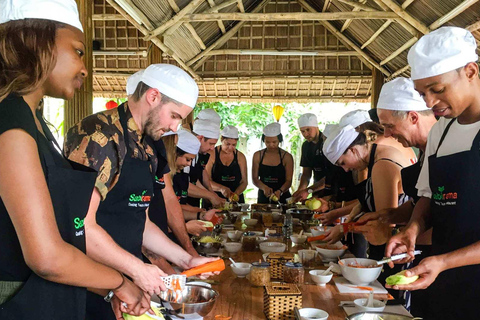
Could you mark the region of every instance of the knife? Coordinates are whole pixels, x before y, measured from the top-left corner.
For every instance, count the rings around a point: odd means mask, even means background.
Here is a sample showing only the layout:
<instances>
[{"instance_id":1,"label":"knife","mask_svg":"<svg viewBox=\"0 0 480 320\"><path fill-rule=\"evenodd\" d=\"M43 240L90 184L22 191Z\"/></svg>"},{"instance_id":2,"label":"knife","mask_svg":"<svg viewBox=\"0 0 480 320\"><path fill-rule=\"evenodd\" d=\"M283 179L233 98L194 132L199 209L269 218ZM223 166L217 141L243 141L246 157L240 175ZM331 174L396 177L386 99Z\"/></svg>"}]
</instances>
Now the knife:
<instances>
[{"instance_id":1,"label":"knife","mask_svg":"<svg viewBox=\"0 0 480 320\"><path fill-rule=\"evenodd\" d=\"M389 258L386 258L380 261L377 261L377 265L380 265L391 262L392 261L400 260L409 256L407 253L403 253L401 254L395 255ZM415 250L414 253L414 255L418 255L422 253L423 252L419 250Z\"/></svg>"}]
</instances>

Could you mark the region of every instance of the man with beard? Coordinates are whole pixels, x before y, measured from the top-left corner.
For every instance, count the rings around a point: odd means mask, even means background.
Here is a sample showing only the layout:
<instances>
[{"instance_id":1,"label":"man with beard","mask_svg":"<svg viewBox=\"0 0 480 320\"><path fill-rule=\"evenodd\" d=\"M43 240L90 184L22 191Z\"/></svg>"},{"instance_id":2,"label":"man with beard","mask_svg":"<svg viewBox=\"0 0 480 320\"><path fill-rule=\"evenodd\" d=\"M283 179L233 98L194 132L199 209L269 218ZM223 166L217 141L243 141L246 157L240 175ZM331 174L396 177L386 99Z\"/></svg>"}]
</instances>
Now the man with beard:
<instances>
[{"instance_id":1,"label":"man with beard","mask_svg":"<svg viewBox=\"0 0 480 320\"><path fill-rule=\"evenodd\" d=\"M143 263L142 258L142 245L148 250L186 269L211 261L211 259L194 257L173 242L153 223L149 219L146 214L152 196L157 159L152 143L168 131L176 131L178 125L194 108L198 95L198 88L194 80L178 67L165 64L154 64L145 69L135 91L127 102L114 109L98 113L87 117L68 131L66 138L64 153L72 161L77 162L98 171L96 186L91 199L90 208L84 221L87 238L87 252L90 257L123 273L129 277L148 295L159 294L165 287L160 277L166 274L156 266ZM90 294L87 299L87 319L112 320L116 318L109 305L100 297ZM110 294L105 300L112 299Z\"/></svg>"}]
</instances>

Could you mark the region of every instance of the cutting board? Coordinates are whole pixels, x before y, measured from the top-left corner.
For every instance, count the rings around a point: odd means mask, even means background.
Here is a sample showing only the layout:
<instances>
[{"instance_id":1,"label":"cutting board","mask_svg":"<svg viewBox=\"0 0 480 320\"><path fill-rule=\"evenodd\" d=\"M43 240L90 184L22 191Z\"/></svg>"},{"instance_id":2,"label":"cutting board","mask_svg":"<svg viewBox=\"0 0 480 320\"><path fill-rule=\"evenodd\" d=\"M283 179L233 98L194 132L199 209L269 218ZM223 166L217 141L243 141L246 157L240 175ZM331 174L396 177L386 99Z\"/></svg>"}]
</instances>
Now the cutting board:
<instances>
[{"instance_id":1,"label":"cutting board","mask_svg":"<svg viewBox=\"0 0 480 320\"><path fill-rule=\"evenodd\" d=\"M340 293L344 294L348 294L352 293L354 294L359 293L364 294L369 292L369 291L356 288L352 287L356 285L351 284L348 280L347 280L343 277L338 277L333 279L337 288ZM372 283L371 283L366 287L370 287L374 290L373 292L377 294L386 294L388 293L386 289L382 286L378 280L376 280Z\"/></svg>"},{"instance_id":2,"label":"cutting board","mask_svg":"<svg viewBox=\"0 0 480 320\"><path fill-rule=\"evenodd\" d=\"M401 305L393 305L389 306L387 305L384 310L384 312L392 313L412 317L412 315ZM358 307L354 306L353 307L349 306L343 306L343 308L347 316L349 316L356 313L362 312Z\"/></svg>"}]
</instances>

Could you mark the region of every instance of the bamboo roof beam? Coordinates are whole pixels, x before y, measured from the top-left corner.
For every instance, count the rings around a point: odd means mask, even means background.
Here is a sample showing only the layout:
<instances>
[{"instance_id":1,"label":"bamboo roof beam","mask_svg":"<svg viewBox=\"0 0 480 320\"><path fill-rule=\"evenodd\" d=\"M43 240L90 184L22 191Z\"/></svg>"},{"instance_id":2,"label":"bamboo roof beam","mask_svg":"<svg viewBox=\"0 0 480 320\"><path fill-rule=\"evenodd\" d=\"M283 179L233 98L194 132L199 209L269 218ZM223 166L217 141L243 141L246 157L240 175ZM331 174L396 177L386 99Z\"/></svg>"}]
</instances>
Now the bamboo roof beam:
<instances>
[{"instance_id":1,"label":"bamboo roof beam","mask_svg":"<svg viewBox=\"0 0 480 320\"><path fill-rule=\"evenodd\" d=\"M423 34L426 34L430 31L428 27L424 24L412 16L408 13L400 6L394 1L392 0L380 0L381 2L387 6L394 12L404 20Z\"/></svg>"},{"instance_id":2,"label":"bamboo roof beam","mask_svg":"<svg viewBox=\"0 0 480 320\"><path fill-rule=\"evenodd\" d=\"M147 30L151 30L154 28L151 22L150 21L144 14L141 10L137 8L135 4L130 0L114 0L118 8L119 6L123 10L136 21L139 23L144 25ZM111 1L106 1L110 4L111 4Z\"/></svg>"},{"instance_id":3,"label":"bamboo roof beam","mask_svg":"<svg viewBox=\"0 0 480 320\"><path fill-rule=\"evenodd\" d=\"M222 33L223 34L227 33L226 32L225 26L223 22L224 21L218 20L217 19L217 24ZM211 8L215 7L216 4L215 3L213 0L207 0L208 3Z\"/></svg>"},{"instance_id":4,"label":"bamboo roof beam","mask_svg":"<svg viewBox=\"0 0 480 320\"><path fill-rule=\"evenodd\" d=\"M353 6L353 8L352 12L357 12L362 10L367 11L376 11L375 9L365 4L366 0L359 1L345 0L337 0L340 2L344 3L348 5ZM341 32L345 31L348 28L352 21L352 19L347 19L344 23L340 31Z\"/></svg>"},{"instance_id":5,"label":"bamboo roof beam","mask_svg":"<svg viewBox=\"0 0 480 320\"><path fill-rule=\"evenodd\" d=\"M396 20L399 24L413 36L419 37L423 34L405 20L402 18ZM390 11L391 9L381 0L373 0L376 4L382 8L382 10L386 11Z\"/></svg>"},{"instance_id":6,"label":"bamboo roof beam","mask_svg":"<svg viewBox=\"0 0 480 320\"><path fill-rule=\"evenodd\" d=\"M238 4L238 0L230 0L222 2L218 5L215 5L216 4L212 1L214 5L215 6L210 6L212 7L208 9L203 12L204 13L216 13L220 10L230 6L234 4Z\"/></svg>"},{"instance_id":7,"label":"bamboo roof beam","mask_svg":"<svg viewBox=\"0 0 480 320\"><path fill-rule=\"evenodd\" d=\"M393 21L394 20L389 19L364 43L361 47L361 49L363 49L369 45L371 43L387 28L388 28Z\"/></svg>"},{"instance_id":8,"label":"bamboo roof beam","mask_svg":"<svg viewBox=\"0 0 480 320\"><path fill-rule=\"evenodd\" d=\"M164 52L168 54L175 60L179 63L179 65L192 75L196 79L200 78L190 67L186 65L184 61L179 57L158 38L153 38L151 41ZM138 22L123 9L120 5L115 2L119 0L106 0L107 4L108 3L123 16L134 26L141 32L145 35L149 34L149 30Z\"/></svg>"},{"instance_id":9,"label":"bamboo roof beam","mask_svg":"<svg viewBox=\"0 0 480 320\"><path fill-rule=\"evenodd\" d=\"M372 66L378 69L388 77L391 73L383 67L371 57L366 53L356 44L336 29L333 25L326 21L322 21L321 23L342 42L359 53L362 59L368 66ZM304 0L297 0L300 5L306 10L310 12L316 12L316 10L312 7Z\"/></svg>"},{"instance_id":10,"label":"bamboo roof beam","mask_svg":"<svg viewBox=\"0 0 480 320\"><path fill-rule=\"evenodd\" d=\"M414 0L406 0L402 3L401 7L404 9L405 9L412 3L413 3Z\"/></svg>"},{"instance_id":11,"label":"bamboo roof beam","mask_svg":"<svg viewBox=\"0 0 480 320\"><path fill-rule=\"evenodd\" d=\"M194 62L193 70L197 70L203 63L209 57L205 57L205 54L217 47L222 45L235 34L237 33L239 29L243 26L245 22L240 22L231 28L231 29L218 39L211 45L203 51L193 58L187 62L187 66L191 66ZM258 12L263 9L270 0L262 0L251 12Z\"/></svg>"},{"instance_id":12,"label":"bamboo roof beam","mask_svg":"<svg viewBox=\"0 0 480 320\"><path fill-rule=\"evenodd\" d=\"M92 20L95 21L107 21L122 20L126 20L122 15L118 14L93 14L92 16Z\"/></svg>"},{"instance_id":13,"label":"bamboo roof beam","mask_svg":"<svg viewBox=\"0 0 480 320\"><path fill-rule=\"evenodd\" d=\"M244 13L245 11L244 4L243 6L243 1L241 0L237 0L237 4L239 11Z\"/></svg>"},{"instance_id":14,"label":"bamboo roof beam","mask_svg":"<svg viewBox=\"0 0 480 320\"><path fill-rule=\"evenodd\" d=\"M476 22L471 24L467 26L466 25L466 29L470 31L471 32L473 32L479 29L480 29L480 21L478 21Z\"/></svg>"},{"instance_id":15,"label":"bamboo roof beam","mask_svg":"<svg viewBox=\"0 0 480 320\"><path fill-rule=\"evenodd\" d=\"M394 12L374 11L367 11L363 12L322 12L308 13L300 12L294 13L290 12L286 13L242 13L234 12L230 13L190 14L185 15L180 21L189 22L214 21L219 20L253 21L329 21L336 20L359 19L398 19L398 15Z\"/></svg>"},{"instance_id":16,"label":"bamboo roof beam","mask_svg":"<svg viewBox=\"0 0 480 320\"><path fill-rule=\"evenodd\" d=\"M381 64L379 65L384 65L396 57L401 53L412 46L417 42L418 38L414 37L405 43L399 48L379 63Z\"/></svg>"},{"instance_id":17,"label":"bamboo roof beam","mask_svg":"<svg viewBox=\"0 0 480 320\"><path fill-rule=\"evenodd\" d=\"M250 49L221 49L219 50L212 50L206 54L206 56L221 55L257 55L280 56L331 56L335 57L340 56L359 56L360 54L355 51L335 51L325 50L313 51L291 50L272 50Z\"/></svg>"},{"instance_id":18,"label":"bamboo roof beam","mask_svg":"<svg viewBox=\"0 0 480 320\"><path fill-rule=\"evenodd\" d=\"M432 31L438 28L464 11L469 7L480 0L465 0L460 4L448 13L438 19L427 28ZM414 37L401 47L381 62L387 61L385 63L389 61L397 56L405 50L410 47L418 41L418 38ZM408 65L407 65L397 71L402 70L404 71L402 73L408 69ZM408 47L407 44L411 44ZM382 0L380 1L386 1Z\"/></svg>"},{"instance_id":19,"label":"bamboo roof beam","mask_svg":"<svg viewBox=\"0 0 480 320\"><path fill-rule=\"evenodd\" d=\"M180 22L183 17L197 9L199 5L203 3L206 0L193 0L173 17L164 23L164 24L150 32L147 35L144 39L145 41L149 41L155 37L163 33L168 29L173 26L178 22Z\"/></svg>"},{"instance_id":20,"label":"bamboo roof beam","mask_svg":"<svg viewBox=\"0 0 480 320\"><path fill-rule=\"evenodd\" d=\"M325 0L322 12L326 12L327 11L329 6L331 2L331 0Z\"/></svg>"}]
</instances>

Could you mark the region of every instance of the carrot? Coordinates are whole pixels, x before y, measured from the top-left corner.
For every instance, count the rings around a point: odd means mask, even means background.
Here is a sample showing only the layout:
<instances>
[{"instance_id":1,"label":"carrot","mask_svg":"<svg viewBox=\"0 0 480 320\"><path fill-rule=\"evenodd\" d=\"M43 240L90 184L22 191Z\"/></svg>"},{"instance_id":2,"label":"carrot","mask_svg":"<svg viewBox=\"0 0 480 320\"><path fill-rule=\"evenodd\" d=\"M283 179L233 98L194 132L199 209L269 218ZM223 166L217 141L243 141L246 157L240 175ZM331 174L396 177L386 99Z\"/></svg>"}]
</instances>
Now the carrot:
<instances>
[{"instance_id":1,"label":"carrot","mask_svg":"<svg viewBox=\"0 0 480 320\"><path fill-rule=\"evenodd\" d=\"M317 241L321 241L325 239L326 237L326 235L321 235L313 237L308 237L307 240L309 242Z\"/></svg>"},{"instance_id":2,"label":"carrot","mask_svg":"<svg viewBox=\"0 0 480 320\"><path fill-rule=\"evenodd\" d=\"M219 271L223 271L225 269L225 265L224 260L221 259L211 262L193 268L185 271L180 274L185 275L188 277L194 276L199 274L213 272Z\"/></svg>"}]
</instances>

